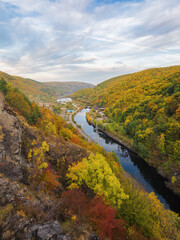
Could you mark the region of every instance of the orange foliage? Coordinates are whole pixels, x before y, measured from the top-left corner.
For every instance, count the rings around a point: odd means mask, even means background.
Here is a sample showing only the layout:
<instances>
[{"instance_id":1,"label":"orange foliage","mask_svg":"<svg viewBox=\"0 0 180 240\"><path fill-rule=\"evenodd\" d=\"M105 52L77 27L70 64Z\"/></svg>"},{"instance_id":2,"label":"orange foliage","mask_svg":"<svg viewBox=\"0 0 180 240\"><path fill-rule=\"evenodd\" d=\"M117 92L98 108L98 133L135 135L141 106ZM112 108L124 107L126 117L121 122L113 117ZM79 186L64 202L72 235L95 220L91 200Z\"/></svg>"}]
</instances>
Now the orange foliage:
<instances>
[{"instance_id":1,"label":"orange foliage","mask_svg":"<svg viewBox=\"0 0 180 240\"><path fill-rule=\"evenodd\" d=\"M46 190L54 190L58 187L60 186L59 178L61 177L57 174L58 173L52 170L49 167L47 168L43 171L42 178L42 180L45 184Z\"/></svg>"},{"instance_id":2,"label":"orange foliage","mask_svg":"<svg viewBox=\"0 0 180 240\"><path fill-rule=\"evenodd\" d=\"M83 147L85 146L81 143L81 139L77 136L74 135L69 141Z\"/></svg>"}]
</instances>

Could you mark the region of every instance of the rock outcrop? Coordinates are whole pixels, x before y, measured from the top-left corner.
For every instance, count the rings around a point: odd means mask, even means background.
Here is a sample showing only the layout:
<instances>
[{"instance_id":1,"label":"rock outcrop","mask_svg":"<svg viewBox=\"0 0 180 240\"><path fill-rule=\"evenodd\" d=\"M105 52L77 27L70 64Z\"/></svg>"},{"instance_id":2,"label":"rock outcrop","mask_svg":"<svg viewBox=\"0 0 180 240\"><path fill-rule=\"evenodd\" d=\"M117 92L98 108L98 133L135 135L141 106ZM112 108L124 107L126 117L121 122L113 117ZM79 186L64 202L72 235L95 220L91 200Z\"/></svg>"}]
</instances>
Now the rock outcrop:
<instances>
[{"instance_id":1,"label":"rock outcrop","mask_svg":"<svg viewBox=\"0 0 180 240\"><path fill-rule=\"evenodd\" d=\"M51 218L50 214L51 210L54 206L55 202L44 199L38 199L35 197L30 198L32 199L27 198L27 189L22 187L16 182L11 182L8 178L4 177L0 177L0 239L5 240L17 240L15 239L24 240L70 240L70 238L63 233L62 228L58 221L54 220L44 221L43 223L37 224L33 216L33 211L36 210L36 214L40 216L41 212L49 210L47 215ZM21 209L27 209L25 210Z\"/></svg>"},{"instance_id":2,"label":"rock outcrop","mask_svg":"<svg viewBox=\"0 0 180 240\"><path fill-rule=\"evenodd\" d=\"M88 239L89 240L99 240L99 239L96 233L91 233Z\"/></svg>"},{"instance_id":3,"label":"rock outcrop","mask_svg":"<svg viewBox=\"0 0 180 240\"><path fill-rule=\"evenodd\" d=\"M26 237L27 240L30 240L34 238L40 240L70 240L70 238L63 234L62 228L61 227L57 220L55 221L51 221L41 224L35 225L28 229L25 237Z\"/></svg>"},{"instance_id":4,"label":"rock outcrop","mask_svg":"<svg viewBox=\"0 0 180 240\"><path fill-rule=\"evenodd\" d=\"M5 160L6 153L5 155L5 148L4 139L4 135L1 125L0 127L0 162L1 162Z\"/></svg>"},{"instance_id":5,"label":"rock outcrop","mask_svg":"<svg viewBox=\"0 0 180 240\"><path fill-rule=\"evenodd\" d=\"M4 97L2 93L0 91L0 125L2 129L3 135L4 133L3 139L3 143L1 139L0 148L0 154L1 158L0 161L4 159L4 158L8 158L14 161L19 162L21 159L21 145L22 129L18 120L15 116L9 114L4 108Z\"/></svg>"},{"instance_id":6,"label":"rock outcrop","mask_svg":"<svg viewBox=\"0 0 180 240\"><path fill-rule=\"evenodd\" d=\"M76 162L84 157L88 156L88 151L78 145L67 142L63 139L53 137L44 136L39 129L28 125L22 117L17 113L13 112L4 102L4 96L0 91L0 240L32 240L71 240L68 236L63 233L62 228L59 222L63 221L58 211L59 198L56 198L53 193L51 193L39 192L38 188L32 188L31 181L33 174L33 162L28 162L27 157L32 145L33 140L37 142L37 147L41 146L42 142L46 141L49 146L49 150L46 155L46 159L55 169L59 159L64 158L67 166L63 170L61 176L65 182L65 175L69 164ZM61 185L56 191L56 193L63 191L63 180L62 178Z\"/></svg>"}]
</instances>

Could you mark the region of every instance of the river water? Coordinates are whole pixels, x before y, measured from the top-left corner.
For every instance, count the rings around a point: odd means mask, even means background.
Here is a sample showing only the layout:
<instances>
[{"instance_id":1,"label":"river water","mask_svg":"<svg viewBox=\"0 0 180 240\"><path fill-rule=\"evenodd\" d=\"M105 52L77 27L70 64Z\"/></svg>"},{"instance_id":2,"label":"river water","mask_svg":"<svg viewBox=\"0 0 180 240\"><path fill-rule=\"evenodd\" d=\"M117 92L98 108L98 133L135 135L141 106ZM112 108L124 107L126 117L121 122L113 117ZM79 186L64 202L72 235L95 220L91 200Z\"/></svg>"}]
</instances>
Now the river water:
<instances>
[{"instance_id":1,"label":"river water","mask_svg":"<svg viewBox=\"0 0 180 240\"><path fill-rule=\"evenodd\" d=\"M173 193L170 189L166 187L165 183L165 179L159 175L155 169L147 164L146 162L124 146L118 143L110 137L106 135L106 134L99 130L97 131L94 126L88 123L86 119L86 113L90 111L90 109L84 109L75 115L74 119L79 126L80 124L82 128L90 138L96 142L101 146L107 151L114 151L119 159L122 166L125 170L127 172L148 192L155 192L159 200L164 204L165 208L170 209L180 214L180 197Z\"/></svg>"}]
</instances>

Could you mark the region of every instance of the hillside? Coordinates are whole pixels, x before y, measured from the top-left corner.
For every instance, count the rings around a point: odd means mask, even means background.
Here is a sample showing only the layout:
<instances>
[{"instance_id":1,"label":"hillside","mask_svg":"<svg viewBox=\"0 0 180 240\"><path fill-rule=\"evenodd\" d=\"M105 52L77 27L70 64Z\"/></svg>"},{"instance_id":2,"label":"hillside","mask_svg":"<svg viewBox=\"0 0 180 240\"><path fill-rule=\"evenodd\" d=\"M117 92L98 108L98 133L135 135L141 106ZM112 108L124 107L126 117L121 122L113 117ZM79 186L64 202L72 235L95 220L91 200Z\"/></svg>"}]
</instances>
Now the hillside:
<instances>
[{"instance_id":1,"label":"hillside","mask_svg":"<svg viewBox=\"0 0 180 240\"><path fill-rule=\"evenodd\" d=\"M93 85L88 83L80 82L44 82L43 85L48 86L46 87L52 89L52 90L57 98L62 96L69 95L73 94L75 91L86 88L92 88L95 86Z\"/></svg>"},{"instance_id":2,"label":"hillside","mask_svg":"<svg viewBox=\"0 0 180 240\"><path fill-rule=\"evenodd\" d=\"M180 217L170 210L166 210L154 194L145 192L121 167L116 156L111 152L107 153L104 149L97 144L87 142L72 125L67 123L59 116L47 109L34 104L22 93L1 79L0 84L0 239L7 240L16 239L53 240L75 240L79 239L94 240L104 239L111 240L179 240Z\"/></svg>"},{"instance_id":3,"label":"hillside","mask_svg":"<svg viewBox=\"0 0 180 240\"><path fill-rule=\"evenodd\" d=\"M39 101L48 102L56 101L56 99L66 95L69 95L76 91L80 89L86 88L90 88L95 87L91 84L79 82L39 82L31 79L19 77L17 76L12 76L6 73L0 71L0 79L3 77L8 83L12 84L13 87L17 88L21 91L28 97L32 100L34 101L35 100Z\"/></svg>"},{"instance_id":4,"label":"hillside","mask_svg":"<svg viewBox=\"0 0 180 240\"><path fill-rule=\"evenodd\" d=\"M169 186L176 192L180 193L180 144L179 140L180 134L180 126L179 122L180 118L180 66L173 66L173 67L150 69L132 74L125 75L108 80L98 85L93 89L86 89L80 90L72 95L76 100L93 106L98 105L103 106L105 109L104 113L107 119L99 121L99 126L107 131L111 132L128 144L132 146L134 150L150 164L156 167L160 173L169 179ZM90 114L95 121L97 117L97 113L92 110Z\"/></svg>"}]
</instances>

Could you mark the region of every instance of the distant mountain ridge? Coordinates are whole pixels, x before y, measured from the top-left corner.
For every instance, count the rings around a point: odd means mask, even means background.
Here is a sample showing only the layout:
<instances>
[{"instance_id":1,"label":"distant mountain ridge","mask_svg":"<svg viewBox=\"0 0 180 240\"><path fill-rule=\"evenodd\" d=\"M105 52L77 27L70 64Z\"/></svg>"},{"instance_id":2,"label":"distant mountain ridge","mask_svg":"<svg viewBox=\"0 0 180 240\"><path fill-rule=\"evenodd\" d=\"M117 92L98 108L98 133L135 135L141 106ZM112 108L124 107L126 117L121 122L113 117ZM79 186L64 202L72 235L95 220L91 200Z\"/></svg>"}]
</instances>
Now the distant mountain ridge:
<instances>
[{"instance_id":1,"label":"distant mountain ridge","mask_svg":"<svg viewBox=\"0 0 180 240\"><path fill-rule=\"evenodd\" d=\"M92 88L95 86L93 85L88 83L80 82L39 82L28 78L24 78L17 76L13 76L1 71L0 72L0 79L3 78L7 82L11 84L16 88L17 88L21 91L32 100L34 101L35 100L39 101L48 102L56 101L56 99L61 97L63 96L70 95L76 91L79 90L86 88Z\"/></svg>"},{"instance_id":2,"label":"distant mountain ridge","mask_svg":"<svg viewBox=\"0 0 180 240\"><path fill-rule=\"evenodd\" d=\"M43 82L44 85L51 88L56 94L58 98L58 96L69 95L79 90L87 88L92 88L95 86L93 85L88 83L80 82Z\"/></svg>"}]
</instances>

